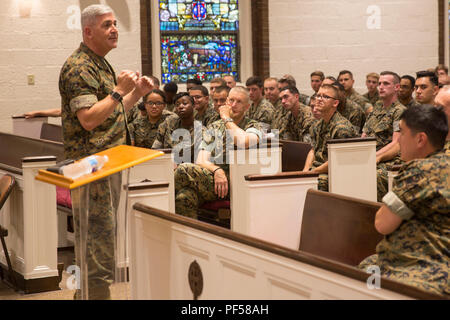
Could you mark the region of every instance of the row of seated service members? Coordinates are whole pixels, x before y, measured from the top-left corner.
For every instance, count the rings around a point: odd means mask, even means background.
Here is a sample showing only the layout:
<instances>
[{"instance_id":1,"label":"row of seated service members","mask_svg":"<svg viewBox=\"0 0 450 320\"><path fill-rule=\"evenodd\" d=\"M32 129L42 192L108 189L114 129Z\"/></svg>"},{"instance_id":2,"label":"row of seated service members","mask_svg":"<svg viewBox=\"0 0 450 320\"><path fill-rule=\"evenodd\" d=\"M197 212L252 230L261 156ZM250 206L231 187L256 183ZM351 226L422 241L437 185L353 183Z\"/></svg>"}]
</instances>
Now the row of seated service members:
<instances>
[{"instance_id":1,"label":"row of seated service members","mask_svg":"<svg viewBox=\"0 0 450 320\"><path fill-rule=\"evenodd\" d=\"M318 189L328 191L327 174L327 140L361 136L376 137L377 143L378 201L382 200L387 191L387 169L390 164L405 163L399 158L400 143L399 123L406 107L399 102L402 80L397 74L387 71L379 75L379 99L374 106L359 98L354 90L347 96L346 83L354 81L350 72L343 72L336 82L332 77L322 78L314 97L301 96L288 75L280 79L267 78L261 86L261 80L252 76L246 83L248 91L240 86L230 94L229 88L221 83L217 86L211 86L211 96L205 87L194 83L188 93L178 93L169 100L163 91L155 89L145 96L143 102L130 113L129 124L133 145L150 148L176 148L179 137L184 144L189 140L189 145L178 146L181 151L189 149L190 161L178 166L175 172L176 192L176 213L196 218L198 208L202 203L228 197L229 167L225 164L215 165L213 158L223 159L223 150L217 153L217 137L221 137L225 147L226 141L225 129L232 130L247 145L261 139L264 133L277 128L280 133L280 138L310 142L313 146L304 168L320 174ZM417 101L424 102L431 97L433 104L439 90L434 77L430 73L420 72L417 79L406 79L412 85L414 80ZM443 177L448 189L448 164L437 168L442 171L438 176ZM448 190L440 207L448 211ZM174 131L181 128L187 130L182 134L173 136ZM399 203L388 206L395 215ZM448 249L448 232L442 241ZM445 221L441 225L449 227L445 217L437 216ZM448 101L448 87L442 93ZM171 103L174 113L168 110L167 103ZM444 158L448 163L448 141L446 145L447 154ZM212 128L222 133L210 134ZM188 133L191 139L180 138ZM409 217L400 215L401 222ZM395 271L385 271L395 277ZM419 222L423 217L417 213ZM418 222L414 220L411 229ZM385 263L379 257L379 264ZM418 106L415 102L408 106ZM400 270L405 265L401 261ZM403 227L397 230L408 229Z\"/></svg>"}]
</instances>

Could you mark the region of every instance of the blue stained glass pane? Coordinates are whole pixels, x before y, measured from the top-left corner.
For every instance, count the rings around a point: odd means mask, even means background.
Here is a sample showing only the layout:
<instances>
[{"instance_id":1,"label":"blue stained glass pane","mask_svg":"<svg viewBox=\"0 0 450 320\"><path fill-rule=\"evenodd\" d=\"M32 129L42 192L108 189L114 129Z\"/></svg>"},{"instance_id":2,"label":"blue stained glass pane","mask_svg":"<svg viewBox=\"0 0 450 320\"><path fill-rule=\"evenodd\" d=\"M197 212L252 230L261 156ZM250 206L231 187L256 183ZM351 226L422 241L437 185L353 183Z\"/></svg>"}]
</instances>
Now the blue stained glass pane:
<instances>
[{"instance_id":1,"label":"blue stained glass pane","mask_svg":"<svg viewBox=\"0 0 450 320\"><path fill-rule=\"evenodd\" d=\"M236 76L238 71L236 61L236 35L231 34L227 35L219 34L221 35L213 35L183 36L175 35L161 36L162 81L164 83L171 81L185 82L188 78L198 78L203 81L209 81L216 77L221 77L227 74L232 74Z\"/></svg>"}]
</instances>

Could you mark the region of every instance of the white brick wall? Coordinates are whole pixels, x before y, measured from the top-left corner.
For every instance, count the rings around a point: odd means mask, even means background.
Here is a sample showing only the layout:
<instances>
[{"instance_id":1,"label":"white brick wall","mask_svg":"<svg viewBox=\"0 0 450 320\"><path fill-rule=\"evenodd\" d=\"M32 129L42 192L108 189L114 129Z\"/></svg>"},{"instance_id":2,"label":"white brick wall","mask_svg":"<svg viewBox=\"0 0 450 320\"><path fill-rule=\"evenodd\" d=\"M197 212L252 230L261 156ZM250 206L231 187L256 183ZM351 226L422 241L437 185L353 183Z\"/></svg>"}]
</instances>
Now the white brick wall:
<instances>
[{"instance_id":1,"label":"white brick wall","mask_svg":"<svg viewBox=\"0 0 450 320\"><path fill-rule=\"evenodd\" d=\"M2 44L0 48L0 131L12 132L11 116L38 109L55 108L60 107L60 98L58 88L58 79L60 70L65 60L78 46L81 41L81 30L70 30L66 24L73 14L67 11L69 7L74 5L79 7L80 3L104 3L110 5L113 9L119 22L119 47L111 51L106 57L117 73L124 69L140 70L141 66L140 31L140 21L139 0L113 1L100 0L96 1L60 0L32 0L33 6L29 17L21 17L19 13L19 4L31 0L1 0L0 5L0 40ZM27 85L27 75L35 75L35 86ZM60 123L59 119L52 119L52 123Z\"/></svg>"},{"instance_id":2,"label":"white brick wall","mask_svg":"<svg viewBox=\"0 0 450 320\"><path fill-rule=\"evenodd\" d=\"M273 0L269 0L270 50L270 65L271 75L278 77L288 73L295 77L300 91L311 94L310 73L317 69L321 70L327 75L337 76L340 70L347 69L353 72L355 79L355 87L361 94L366 92L365 75L370 72L379 72L392 69L401 75L408 74L415 76L415 72L436 66L438 62L438 6L436 0ZM367 8L374 4L380 9L381 29L367 29L368 17Z\"/></svg>"}]
</instances>

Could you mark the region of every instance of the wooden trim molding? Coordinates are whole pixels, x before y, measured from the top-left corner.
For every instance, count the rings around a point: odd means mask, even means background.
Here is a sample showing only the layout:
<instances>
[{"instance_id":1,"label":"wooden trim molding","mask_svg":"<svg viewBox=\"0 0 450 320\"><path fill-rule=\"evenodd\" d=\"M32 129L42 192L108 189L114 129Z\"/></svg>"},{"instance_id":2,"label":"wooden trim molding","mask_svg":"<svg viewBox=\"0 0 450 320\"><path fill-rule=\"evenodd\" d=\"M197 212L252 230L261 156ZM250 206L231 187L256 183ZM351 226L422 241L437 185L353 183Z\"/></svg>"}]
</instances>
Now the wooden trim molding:
<instances>
[{"instance_id":1,"label":"wooden trim molding","mask_svg":"<svg viewBox=\"0 0 450 320\"><path fill-rule=\"evenodd\" d=\"M151 1L145 0L140 0L140 15L141 37L141 63L142 73L145 75L153 75L152 54L151 56L152 48L152 41L151 18Z\"/></svg>"},{"instance_id":2,"label":"wooden trim molding","mask_svg":"<svg viewBox=\"0 0 450 320\"><path fill-rule=\"evenodd\" d=\"M446 35L445 28L445 20L444 18L446 17L445 12L445 1L448 1L446 0L438 0L438 19L439 31L438 42L439 40L438 50L439 64L445 64L445 33Z\"/></svg>"},{"instance_id":3,"label":"wooden trim molding","mask_svg":"<svg viewBox=\"0 0 450 320\"><path fill-rule=\"evenodd\" d=\"M253 75L258 76L264 79L270 76L270 61L269 38L269 7L268 0L251 0L252 30L253 61ZM245 83L246 78L241 81Z\"/></svg>"}]
</instances>

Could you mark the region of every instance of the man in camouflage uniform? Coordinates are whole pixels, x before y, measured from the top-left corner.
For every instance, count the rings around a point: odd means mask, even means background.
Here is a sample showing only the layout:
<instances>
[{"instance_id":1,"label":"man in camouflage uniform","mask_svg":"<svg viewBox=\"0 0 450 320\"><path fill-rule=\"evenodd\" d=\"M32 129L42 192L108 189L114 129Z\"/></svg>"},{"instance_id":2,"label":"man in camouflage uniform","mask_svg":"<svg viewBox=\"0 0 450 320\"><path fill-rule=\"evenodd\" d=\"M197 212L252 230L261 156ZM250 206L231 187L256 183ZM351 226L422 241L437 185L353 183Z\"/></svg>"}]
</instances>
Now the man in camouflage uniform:
<instances>
[{"instance_id":1,"label":"man in camouflage uniform","mask_svg":"<svg viewBox=\"0 0 450 320\"><path fill-rule=\"evenodd\" d=\"M337 80L343 85L345 91L345 95L347 99L356 102L363 109L366 114L368 114L372 111L373 107L369 102L369 100L358 93L356 91L353 87L355 81L352 72L346 70L342 70L339 75Z\"/></svg>"},{"instance_id":2,"label":"man in camouflage uniform","mask_svg":"<svg viewBox=\"0 0 450 320\"><path fill-rule=\"evenodd\" d=\"M60 72L59 87L61 102L64 149L65 157L76 160L112 147L124 144L129 142L126 112L132 108L140 98L150 91L152 85L150 79L146 77L139 78L139 74L129 71L122 71L116 79L113 69L104 57L111 50L117 47L118 36L117 21L110 7L100 5L92 5L83 10L81 17L83 40L79 47L65 62ZM112 190L110 190L108 178L89 184L89 213L87 231L87 242L86 253L80 245L80 206L85 197L80 198L80 193L86 195L86 188L75 189L72 193L72 205L74 213L75 235L75 250L77 263L81 268L80 259L85 259L88 269L89 299L105 299L110 297L109 288L114 276L114 249L115 227L114 210L111 206L111 194L115 205L117 205L120 185L120 174L111 177ZM81 292L77 291L76 297L80 297Z\"/></svg>"},{"instance_id":3,"label":"man in camouflage uniform","mask_svg":"<svg viewBox=\"0 0 450 320\"><path fill-rule=\"evenodd\" d=\"M263 82L261 78L257 76L251 76L246 82L246 86L249 91L250 98L252 102L250 107L247 111L246 116L251 119L259 122L263 130L266 131L270 130L276 112L272 104L268 100L263 97Z\"/></svg>"},{"instance_id":4,"label":"man in camouflage uniform","mask_svg":"<svg viewBox=\"0 0 450 320\"><path fill-rule=\"evenodd\" d=\"M219 111L220 107L226 104L228 97L228 96L230 89L228 86L222 86L215 88L215 91L212 97L214 112L215 110L215 115L210 123L207 127L208 128L216 121L220 120L220 115Z\"/></svg>"},{"instance_id":5,"label":"man in camouflage uniform","mask_svg":"<svg viewBox=\"0 0 450 320\"><path fill-rule=\"evenodd\" d=\"M398 140L399 136L398 127L400 116L406 108L398 101L397 94L399 87L400 78L396 73L388 71L381 72L379 83L379 89L381 100L377 102L372 112L369 116L363 129L362 137L376 137L377 177L377 198L379 202L387 192L388 188L388 170L391 165L402 164L398 156L399 149Z\"/></svg>"},{"instance_id":6,"label":"man in camouflage uniform","mask_svg":"<svg viewBox=\"0 0 450 320\"><path fill-rule=\"evenodd\" d=\"M139 114L138 116L129 126L132 145L145 148L151 148L156 137L159 126L168 117L175 114L165 109L166 103L164 99L164 93L159 90L152 90L152 92L144 97L144 101L138 107L144 109L145 115Z\"/></svg>"},{"instance_id":7,"label":"man in camouflage uniform","mask_svg":"<svg viewBox=\"0 0 450 320\"><path fill-rule=\"evenodd\" d=\"M438 106L442 107L447 117L447 119L450 126L450 85L447 85L440 89L440 90L438 94L435 99L435 105ZM450 130L447 136L446 141L444 148L444 151L448 153L450 156Z\"/></svg>"},{"instance_id":8,"label":"man in camouflage uniform","mask_svg":"<svg viewBox=\"0 0 450 320\"><path fill-rule=\"evenodd\" d=\"M283 75L278 81L278 87L280 91L285 88L289 86L294 87L296 87L296 82L295 78L291 75L287 74ZM304 105L309 106L310 102L310 97L307 95L300 93L299 94L299 102L303 104Z\"/></svg>"},{"instance_id":9,"label":"man in camouflage uniform","mask_svg":"<svg viewBox=\"0 0 450 320\"><path fill-rule=\"evenodd\" d=\"M338 91L334 86L323 84L316 96L315 112L319 112L321 120L314 123L311 128L311 132L313 143L313 147L307 157L303 171L315 173L319 173L318 189L324 191L328 191L328 158L327 141L331 139L343 139L356 137L357 135L352 124L340 114L337 110L339 104Z\"/></svg>"},{"instance_id":10,"label":"man in camouflage uniform","mask_svg":"<svg viewBox=\"0 0 450 320\"><path fill-rule=\"evenodd\" d=\"M357 103L352 100L346 98L344 88L339 82L335 81L332 85L337 88L339 92L339 101L338 112L348 120L354 126L356 133L361 133L361 132L366 120L366 116L364 110Z\"/></svg>"},{"instance_id":11,"label":"man in camouflage uniform","mask_svg":"<svg viewBox=\"0 0 450 320\"><path fill-rule=\"evenodd\" d=\"M210 99L208 91L206 87L202 86L195 86L189 91L189 95L193 98L194 102L194 116L195 120L200 121L204 127L209 126L212 122L216 121L219 117L218 113L215 111L212 105L210 105Z\"/></svg>"},{"instance_id":12,"label":"man in camouflage uniform","mask_svg":"<svg viewBox=\"0 0 450 320\"><path fill-rule=\"evenodd\" d=\"M372 106L374 106L376 102L380 99L378 89L377 90L379 79L379 74L378 74L374 72L372 73L367 74L366 79L366 86L368 90L369 91L362 96L367 99Z\"/></svg>"},{"instance_id":13,"label":"man in camouflage uniform","mask_svg":"<svg viewBox=\"0 0 450 320\"><path fill-rule=\"evenodd\" d=\"M416 73L417 75L415 85L415 91L416 101L420 104L434 104L434 100L439 90L438 82L438 78L434 72L425 71L421 71Z\"/></svg>"},{"instance_id":14,"label":"man in camouflage uniform","mask_svg":"<svg viewBox=\"0 0 450 320\"><path fill-rule=\"evenodd\" d=\"M278 129L280 121L286 116L287 110L283 108L279 94L280 92L278 86L278 78L269 77L264 80L264 96L273 106L275 110L274 115L272 122L271 129Z\"/></svg>"},{"instance_id":15,"label":"man in camouflage uniform","mask_svg":"<svg viewBox=\"0 0 450 320\"><path fill-rule=\"evenodd\" d=\"M441 151L448 133L447 117L442 110L429 105L419 105L407 109L400 118L400 128L401 132L399 141L402 159L406 162L393 181L393 188L382 200L384 204L377 212L375 220L375 229L386 237L376 246L376 254L369 257L360 263L359 267L365 270L371 266L379 266L382 276L449 298L450 294L450 262L448 252L450 245L450 221L449 217L450 207L450 166L450 155Z\"/></svg>"},{"instance_id":16,"label":"man in camouflage uniform","mask_svg":"<svg viewBox=\"0 0 450 320\"><path fill-rule=\"evenodd\" d=\"M166 84L165 84L163 88L163 90L166 96L166 110L171 111L169 112L174 112L175 107L173 101L174 96L176 95L178 91L178 87L176 83L174 82L170 82Z\"/></svg>"},{"instance_id":17,"label":"man in camouflage uniform","mask_svg":"<svg viewBox=\"0 0 450 320\"><path fill-rule=\"evenodd\" d=\"M226 105L220 107L221 120L215 121L205 133L196 164L183 164L179 165L175 172L176 213L193 218L197 218L197 210L205 201L212 201L220 199L229 199L229 164L226 163L227 153L230 148L234 148L234 144L247 147L256 144L262 137L262 133L259 125L257 121L249 119L245 114L246 110L250 107L249 95L246 89L242 87L235 87L230 90L228 101Z\"/></svg>"},{"instance_id":18,"label":"man in camouflage uniform","mask_svg":"<svg viewBox=\"0 0 450 320\"><path fill-rule=\"evenodd\" d=\"M405 106L407 108L408 108L414 105L419 105L413 97L412 95L414 91L415 85L415 80L412 76L408 75L405 75L401 77L400 84L400 89L398 93L398 98L399 102Z\"/></svg>"},{"instance_id":19,"label":"man in camouflage uniform","mask_svg":"<svg viewBox=\"0 0 450 320\"><path fill-rule=\"evenodd\" d=\"M280 139L306 142L311 144L310 128L316 120L312 116L311 108L300 103L298 99L299 92L297 88L293 87L288 87L281 90L280 97L282 102L282 106L285 111L285 116L279 119L279 121L274 124L273 129L279 130L279 137Z\"/></svg>"},{"instance_id":20,"label":"man in camouflage uniform","mask_svg":"<svg viewBox=\"0 0 450 320\"><path fill-rule=\"evenodd\" d=\"M197 155L202 138L204 128L200 121L194 119L194 102L191 96L186 92L179 92L174 99L176 114L168 117L165 120L158 128L155 140L152 146L153 149L173 149L174 159L177 164L185 162L194 162Z\"/></svg>"}]
</instances>

